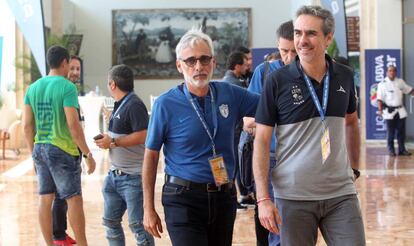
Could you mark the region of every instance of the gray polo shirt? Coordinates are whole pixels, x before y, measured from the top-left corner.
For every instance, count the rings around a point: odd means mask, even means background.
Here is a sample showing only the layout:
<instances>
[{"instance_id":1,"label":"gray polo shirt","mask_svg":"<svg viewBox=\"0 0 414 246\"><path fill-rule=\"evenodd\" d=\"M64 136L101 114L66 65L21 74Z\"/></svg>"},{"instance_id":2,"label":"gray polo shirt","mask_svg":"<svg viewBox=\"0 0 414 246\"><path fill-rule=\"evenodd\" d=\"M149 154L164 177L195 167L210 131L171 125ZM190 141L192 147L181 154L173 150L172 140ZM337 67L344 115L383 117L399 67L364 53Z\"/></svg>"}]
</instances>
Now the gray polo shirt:
<instances>
[{"instance_id":1,"label":"gray polo shirt","mask_svg":"<svg viewBox=\"0 0 414 246\"><path fill-rule=\"evenodd\" d=\"M276 136L278 143L276 150L277 164L272 170L272 183L275 189L275 197L284 199L297 200L319 200L328 199L350 194L357 194L353 180L353 174L348 156L345 140L345 116L356 111L357 103L352 72L344 66L334 63L327 57L329 64L330 81L329 88L329 96L326 117L326 124L329 128L331 153L325 162L322 161L321 144L323 125L298 65L298 60L272 74L265 86L256 114L256 122L276 128ZM322 101L323 85L312 79L312 84L321 103Z\"/></svg>"}]
</instances>

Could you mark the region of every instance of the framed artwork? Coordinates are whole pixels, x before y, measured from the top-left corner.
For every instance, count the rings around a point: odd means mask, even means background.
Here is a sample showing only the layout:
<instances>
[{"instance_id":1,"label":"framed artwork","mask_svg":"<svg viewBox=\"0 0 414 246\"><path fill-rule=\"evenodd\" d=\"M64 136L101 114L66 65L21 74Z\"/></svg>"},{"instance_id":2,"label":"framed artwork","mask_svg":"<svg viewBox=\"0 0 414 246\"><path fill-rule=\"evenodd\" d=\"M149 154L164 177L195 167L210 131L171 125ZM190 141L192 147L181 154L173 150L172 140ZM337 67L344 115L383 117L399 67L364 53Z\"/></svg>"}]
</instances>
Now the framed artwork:
<instances>
[{"instance_id":1,"label":"framed artwork","mask_svg":"<svg viewBox=\"0 0 414 246\"><path fill-rule=\"evenodd\" d=\"M251 12L249 8L225 9L180 9L114 10L112 12L113 35L112 46L112 65L125 64L130 66L134 71L135 79L179 78L183 77L177 71L175 63L176 59L175 48L180 39L187 31L193 27L200 28L212 38L216 56L217 66L214 73L214 77L218 78L222 76L227 68L225 66L227 57L233 50L240 46L249 47L250 39L250 18Z\"/></svg>"}]
</instances>

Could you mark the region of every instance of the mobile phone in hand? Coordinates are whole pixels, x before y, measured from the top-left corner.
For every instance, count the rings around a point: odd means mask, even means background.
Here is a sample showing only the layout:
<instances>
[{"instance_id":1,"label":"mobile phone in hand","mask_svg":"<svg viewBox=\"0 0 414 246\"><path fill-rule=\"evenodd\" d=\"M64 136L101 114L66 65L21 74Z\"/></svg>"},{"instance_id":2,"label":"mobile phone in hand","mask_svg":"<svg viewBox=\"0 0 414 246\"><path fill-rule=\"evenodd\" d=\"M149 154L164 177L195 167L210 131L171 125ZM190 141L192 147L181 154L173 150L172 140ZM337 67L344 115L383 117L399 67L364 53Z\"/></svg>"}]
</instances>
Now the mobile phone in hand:
<instances>
[{"instance_id":1,"label":"mobile phone in hand","mask_svg":"<svg viewBox=\"0 0 414 246\"><path fill-rule=\"evenodd\" d=\"M94 140L98 140L103 138L104 136L101 134L99 134L94 137L93 138Z\"/></svg>"}]
</instances>

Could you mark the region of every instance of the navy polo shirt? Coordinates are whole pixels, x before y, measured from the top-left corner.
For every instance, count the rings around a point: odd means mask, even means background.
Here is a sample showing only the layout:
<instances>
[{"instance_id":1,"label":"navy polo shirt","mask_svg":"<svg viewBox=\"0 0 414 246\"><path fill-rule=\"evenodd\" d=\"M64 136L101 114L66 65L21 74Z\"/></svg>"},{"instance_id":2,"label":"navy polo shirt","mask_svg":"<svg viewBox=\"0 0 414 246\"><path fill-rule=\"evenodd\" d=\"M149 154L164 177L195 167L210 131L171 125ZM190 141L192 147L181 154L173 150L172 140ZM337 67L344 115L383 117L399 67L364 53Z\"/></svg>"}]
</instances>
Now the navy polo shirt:
<instances>
[{"instance_id":1,"label":"navy polo shirt","mask_svg":"<svg viewBox=\"0 0 414 246\"><path fill-rule=\"evenodd\" d=\"M115 138L124 136L147 129L148 123L148 113L143 101L134 93L132 94L122 106L121 105L126 98L126 95L119 101L114 104L113 116L112 118L109 130L109 135ZM111 161L112 169L118 169L126 173L136 175L141 173L144 153L145 149L143 144L125 147L120 146L109 150L109 154Z\"/></svg>"}]
</instances>

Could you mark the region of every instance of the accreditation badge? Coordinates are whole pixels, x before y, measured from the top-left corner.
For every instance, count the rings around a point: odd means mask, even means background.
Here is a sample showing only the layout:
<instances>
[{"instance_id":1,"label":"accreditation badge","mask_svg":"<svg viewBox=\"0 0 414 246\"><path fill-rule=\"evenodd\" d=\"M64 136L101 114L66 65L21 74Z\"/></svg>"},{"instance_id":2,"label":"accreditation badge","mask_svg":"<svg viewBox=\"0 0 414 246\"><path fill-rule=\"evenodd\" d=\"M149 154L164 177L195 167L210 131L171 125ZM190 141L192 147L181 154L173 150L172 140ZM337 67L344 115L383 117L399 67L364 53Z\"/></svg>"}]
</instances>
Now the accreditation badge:
<instances>
[{"instance_id":1,"label":"accreditation badge","mask_svg":"<svg viewBox=\"0 0 414 246\"><path fill-rule=\"evenodd\" d=\"M218 186L220 186L229 182L228 174L227 173L226 166L224 162L224 159L222 155L215 155L217 156L210 157L209 160L210 166L215 180L215 184Z\"/></svg>"},{"instance_id":2,"label":"accreditation badge","mask_svg":"<svg viewBox=\"0 0 414 246\"><path fill-rule=\"evenodd\" d=\"M321 141L322 160L323 165L329 156L331 152L330 143L330 139L329 130L330 129L326 128L325 129L322 136Z\"/></svg>"}]
</instances>

